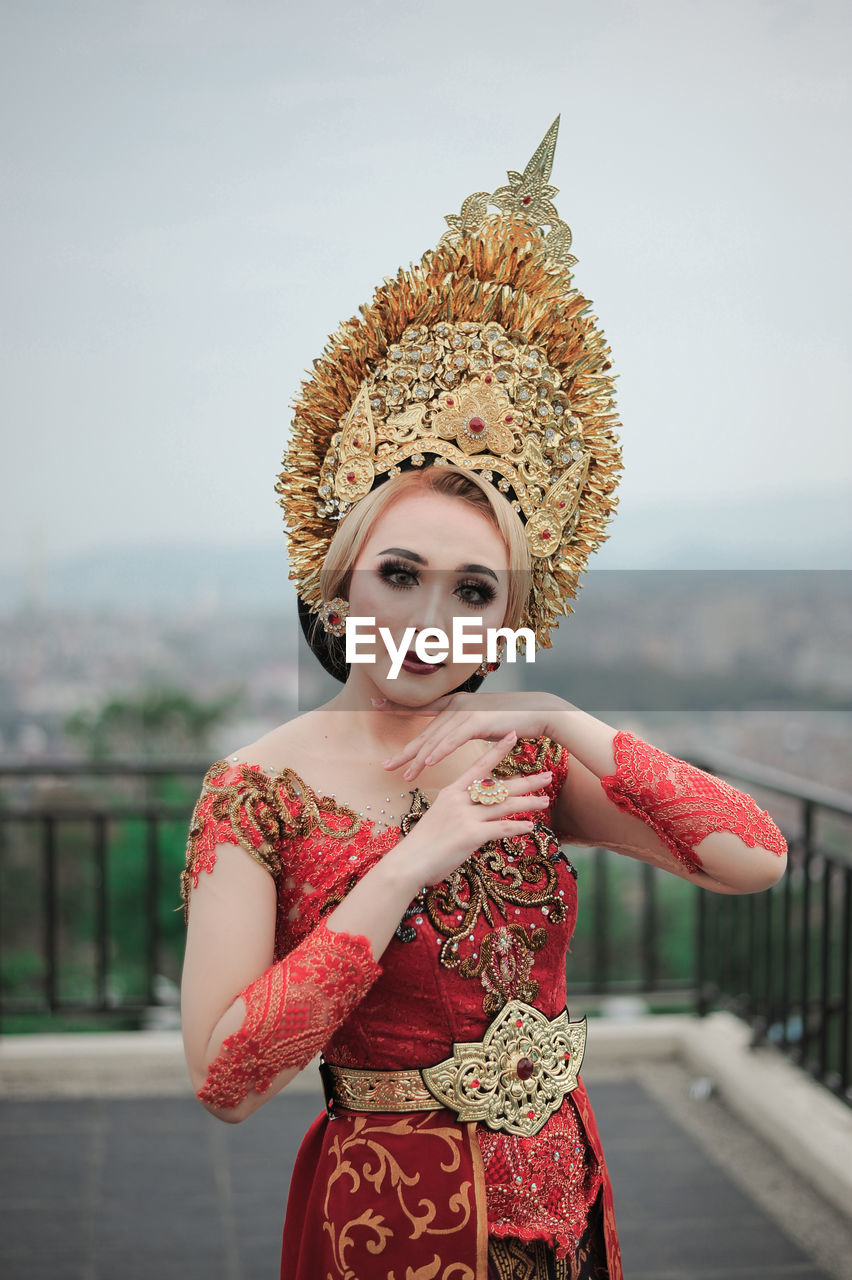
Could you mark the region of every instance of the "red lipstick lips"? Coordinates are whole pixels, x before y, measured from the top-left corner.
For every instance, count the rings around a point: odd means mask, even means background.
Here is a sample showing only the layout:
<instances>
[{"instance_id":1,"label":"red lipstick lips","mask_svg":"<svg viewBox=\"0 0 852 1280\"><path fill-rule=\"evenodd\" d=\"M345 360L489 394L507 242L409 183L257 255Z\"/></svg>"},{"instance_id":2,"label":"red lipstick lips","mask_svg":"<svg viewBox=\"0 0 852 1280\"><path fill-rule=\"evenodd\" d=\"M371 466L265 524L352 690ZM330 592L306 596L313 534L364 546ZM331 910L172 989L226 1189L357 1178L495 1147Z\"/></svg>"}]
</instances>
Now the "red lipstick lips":
<instances>
[{"instance_id":1,"label":"red lipstick lips","mask_svg":"<svg viewBox=\"0 0 852 1280\"><path fill-rule=\"evenodd\" d=\"M416 651L410 650L402 662L401 665L403 669L414 674L427 674L435 671L441 668L445 662L427 663L422 662L416 655Z\"/></svg>"}]
</instances>

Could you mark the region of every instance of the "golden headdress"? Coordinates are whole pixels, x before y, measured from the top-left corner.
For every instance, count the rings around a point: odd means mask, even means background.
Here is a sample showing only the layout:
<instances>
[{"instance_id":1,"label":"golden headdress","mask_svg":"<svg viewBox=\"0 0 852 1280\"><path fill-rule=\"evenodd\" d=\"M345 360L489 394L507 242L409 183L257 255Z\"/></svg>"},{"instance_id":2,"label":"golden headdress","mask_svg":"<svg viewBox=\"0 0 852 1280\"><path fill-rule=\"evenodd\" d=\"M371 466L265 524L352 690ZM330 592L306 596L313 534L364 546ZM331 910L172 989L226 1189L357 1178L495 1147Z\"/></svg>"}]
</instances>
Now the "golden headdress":
<instances>
[{"instance_id":1,"label":"golden headdress","mask_svg":"<svg viewBox=\"0 0 852 1280\"><path fill-rule=\"evenodd\" d=\"M551 203L558 190L549 184L559 124L558 116L522 173L510 170L506 186L468 196L434 250L378 287L372 301L331 336L295 402L291 437L276 488L287 526L291 572L304 605L314 614L320 609L319 572L339 520L379 482L405 468L454 463L492 482L517 511L525 526L533 564L531 595L521 624L534 630L538 647L551 647L549 632L570 609L590 554L607 538L606 526L619 501L613 495L622 469L609 348L586 299L572 284L571 232Z\"/></svg>"}]
</instances>

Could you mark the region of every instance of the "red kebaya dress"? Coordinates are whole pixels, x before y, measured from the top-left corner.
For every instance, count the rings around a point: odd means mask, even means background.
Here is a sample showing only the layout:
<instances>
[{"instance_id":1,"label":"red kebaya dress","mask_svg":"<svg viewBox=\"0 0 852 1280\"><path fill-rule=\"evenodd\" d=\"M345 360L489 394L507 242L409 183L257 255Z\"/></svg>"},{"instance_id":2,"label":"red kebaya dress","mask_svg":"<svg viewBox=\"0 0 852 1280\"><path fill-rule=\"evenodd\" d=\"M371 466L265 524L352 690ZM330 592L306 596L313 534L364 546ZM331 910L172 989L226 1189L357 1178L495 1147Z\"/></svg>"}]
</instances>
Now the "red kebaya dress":
<instances>
[{"instance_id":1,"label":"red kebaya dress","mask_svg":"<svg viewBox=\"0 0 852 1280\"><path fill-rule=\"evenodd\" d=\"M569 752L548 738L520 739L493 773L502 777L553 770L549 809L533 812L537 827L531 834L482 846L445 882L421 892L412 902L377 964L365 937L328 930L325 919L366 872L407 834L429 802L416 790L402 826L376 831L375 824L329 796L320 796L289 768L268 777L258 766L217 762L207 773L191 827L182 890L188 908L190 888L214 865L216 844L236 842L270 871L277 883L276 981L289 989L288 1043L304 1039L306 1064L320 1046L327 1062L349 1067L396 1070L435 1064L451 1056L453 1041L479 1041L509 999L523 1000L554 1019L566 1006L566 960L577 916L577 874L552 830L554 802L568 770ZM281 1280L488 1280L490 1247L498 1240L541 1241L557 1260L574 1258L593 1208L602 1215L608 1278L623 1280L611 1185L589 1098L581 1081L533 1137L516 1136L458 1119L452 1110L368 1113L340 1109L317 1116L302 1142L292 1177L283 1232ZM276 1005L267 983L252 1010L252 1034L268 1034ZM601 781L615 802L652 821L636 801L636 786L620 796L615 779ZM712 824L742 832L727 809L715 802ZM678 857L688 857L671 827L668 838ZM623 745L640 741L620 734Z\"/></svg>"}]
</instances>

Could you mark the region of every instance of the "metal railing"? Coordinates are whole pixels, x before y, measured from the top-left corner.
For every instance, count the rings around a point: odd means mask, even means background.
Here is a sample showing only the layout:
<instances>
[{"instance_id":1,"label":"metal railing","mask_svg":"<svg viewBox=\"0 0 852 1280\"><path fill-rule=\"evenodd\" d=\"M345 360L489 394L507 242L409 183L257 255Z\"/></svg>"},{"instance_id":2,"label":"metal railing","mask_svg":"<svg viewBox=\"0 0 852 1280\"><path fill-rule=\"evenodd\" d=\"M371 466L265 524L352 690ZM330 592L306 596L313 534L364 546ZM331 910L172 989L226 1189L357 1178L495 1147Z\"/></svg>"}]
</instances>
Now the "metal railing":
<instances>
[{"instance_id":1,"label":"metal railing","mask_svg":"<svg viewBox=\"0 0 852 1280\"><path fill-rule=\"evenodd\" d=\"M778 822L788 842L788 867L785 876L768 892L746 895L699 893L696 944L697 1013L702 1014L722 1005L751 1025L754 1044L771 1043L848 1104L852 1106L852 1081L850 1075L852 976L852 795L716 753L699 767L723 774L751 794L755 786L775 794L787 818Z\"/></svg>"},{"instance_id":2,"label":"metal railing","mask_svg":"<svg viewBox=\"0 0 852 1280\"><path fill-rule=\"evenodd\" d=\"M184 929L177 886L191 809L209 762L185 760L149 762L107 761L0 764L0 1028L21 1015L135 1015L172 999L162 989L179 981ZM184 796L175 801L157 794L166 783L177 784Z\"/></svg>"}]
</instances>

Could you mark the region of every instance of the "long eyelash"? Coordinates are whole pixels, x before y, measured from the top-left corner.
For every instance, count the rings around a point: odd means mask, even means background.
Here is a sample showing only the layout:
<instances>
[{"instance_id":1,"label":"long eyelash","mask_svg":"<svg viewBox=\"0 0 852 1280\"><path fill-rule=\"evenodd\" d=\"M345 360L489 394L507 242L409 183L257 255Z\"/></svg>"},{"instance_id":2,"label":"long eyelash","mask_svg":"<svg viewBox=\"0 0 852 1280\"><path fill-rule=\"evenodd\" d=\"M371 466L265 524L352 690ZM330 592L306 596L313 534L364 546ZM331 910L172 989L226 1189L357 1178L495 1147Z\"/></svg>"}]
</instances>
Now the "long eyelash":
<instances>
[{"instance_id":1,"label":"long eyelash","mask_svg":"<svg viewBox=\"0 0 852 1280\"><path fill-rule=\"evenodd\" d=\"M388 560L382 562L378 571L380 575L393 590L406 590L410 588L397 583L392 580L392 574L400 572L407 574L419 582L419 573L407 563L401 560Z\"/></svg>"},{"instance_id":2,"label":"long eyelash","mask_svg":"<svg viewBox=\"0 0 852 1280\"><path fill-rule=\"evenodd\" d=\"M496 589L489 583L483 581L473 580L469 580L458 584L460 588L472 588L480 592L483 598L479 602L470 600L465 601L469 606L477 608L484 608L493 601L496 595Z\"/></svg>"},{"instance_id":3,"label":"long eyelash","mask_svg":"<svg viewBox=\"0 0 852 1280\"><path fill-rule=\"evenodd\" d=\"M394 590L409 590L411 585L405 586L393 581L393 574L401 572L408 575L414 579L416 584L420 579L418 571L405 561L399 560L388 560L382 562L378 571L383 580ZM469 579L457 584L461 588L471 588L479 592L482 598L478 601L467 599L463 602L470 608L483 609L496 598L496 590L493 585L485 581Z\"/></svg>"}]
</instances>

